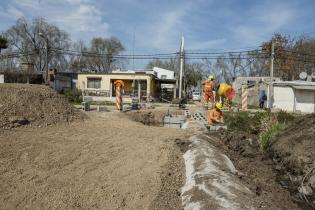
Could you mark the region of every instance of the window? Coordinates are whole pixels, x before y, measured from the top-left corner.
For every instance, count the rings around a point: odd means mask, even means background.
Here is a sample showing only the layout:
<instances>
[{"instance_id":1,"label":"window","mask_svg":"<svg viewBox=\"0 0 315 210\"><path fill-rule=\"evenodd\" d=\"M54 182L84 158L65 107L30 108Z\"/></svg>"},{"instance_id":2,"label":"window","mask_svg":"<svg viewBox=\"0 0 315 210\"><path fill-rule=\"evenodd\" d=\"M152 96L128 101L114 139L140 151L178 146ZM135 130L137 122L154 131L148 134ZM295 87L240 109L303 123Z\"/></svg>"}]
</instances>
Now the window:
<instances>
[{"instance_id":1,"label":"window","mask_svg":"<svg viewBox=\"0 0 315 210\"><path fill-rule=\"evenodd\" d=\"M167 79L167 75L161 75L161 79Z\"/></svg>"},{"instance_id":2,"label":"window","mask_svg":"<svg viewBox=\"0 0 315 210\"><path fill-rule=\"evenodd\" d=\"M87 88L89 88L100 89L101 87L101 78L88 78L87 81Z\"/></svg>"}]
</instances>

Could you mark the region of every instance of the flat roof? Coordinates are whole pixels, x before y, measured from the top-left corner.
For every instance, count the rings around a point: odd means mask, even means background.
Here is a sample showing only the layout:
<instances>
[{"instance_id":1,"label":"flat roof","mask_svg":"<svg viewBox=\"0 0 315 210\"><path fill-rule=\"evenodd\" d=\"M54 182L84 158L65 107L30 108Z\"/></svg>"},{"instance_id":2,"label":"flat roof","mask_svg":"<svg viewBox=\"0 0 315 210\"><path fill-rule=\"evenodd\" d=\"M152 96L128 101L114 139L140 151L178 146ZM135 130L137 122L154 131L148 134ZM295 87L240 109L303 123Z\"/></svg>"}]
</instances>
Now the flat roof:
<instances>
[{"instance_id":1,"label":"flat roof","mask_svg":"<svg viewBox=\"0 0 315 210\"><path fill-rule=\"evenodd\" d=\"M315 90L315 82L307 81L295 80L297 81L283 81L273 82L273 86L288 86L296 89L303 90Z\"/></svg>"},{"instance_id":2,"label":"flat roof","mask_svg":"<svg viewBox=\"0 0 315 210\"><path fill-rule=\"evenodd\" d=\"M131 73L125 72L117 73L113 73L97 72L98 73L90 72L81 72L77 74L82 75L89 75L87 74L96 75L143 75L156 76L153 74L149 74L146 72L141 72Z\"/></svg>"}]
</instances>

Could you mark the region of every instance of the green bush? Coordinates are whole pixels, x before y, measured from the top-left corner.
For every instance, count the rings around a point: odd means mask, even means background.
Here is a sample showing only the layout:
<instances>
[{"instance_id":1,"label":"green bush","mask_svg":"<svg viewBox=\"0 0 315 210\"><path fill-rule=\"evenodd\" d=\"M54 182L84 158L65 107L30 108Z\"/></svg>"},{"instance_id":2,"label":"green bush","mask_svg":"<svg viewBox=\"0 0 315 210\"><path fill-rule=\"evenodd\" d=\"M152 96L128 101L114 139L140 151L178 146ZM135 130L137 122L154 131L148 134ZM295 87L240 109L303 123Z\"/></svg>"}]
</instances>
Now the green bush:
<instances>
[{"instance_id":1,"label":"green bush","mask_svg":"<svg viewBox=\"0 0 315 210\"><path fill-rule=\"evenodd\" d=\"M277 123L273 125L272 125L268 130L262 133L261 132L260 139L260 143L261 147L263 150L267 150L269 147L271 143L271 140L276 136L282 131L286 128L286 125L282 123Z\"/></svg>"},{"instance_id":2,"label":"green bush","mask_svg":"<svg viewBox=\"0 0 315 210\"><path fill-rule=\"evenodd\" d=\"M261 126L261 123L263 119L269 118L269 113L265 112L247 113L249 112L238 112L240 113L236 113L226 114L225 119L225 121L227 125L230 130L238 130L243 131L250 134L258 134L260 130Z\"/></svg>"},{"instance_id":3,"label":"green bush","mask_svg":"<svg viewBox=\"0 0 315 210\"><path fill-rule=\"evenodd\" d=\"M226 114L225 119L225 121L227 125L230 130L241 130L246 132L250 132L250 128L249 115L247 112L238 112L240 113L236 113Z\"/></svg>"},{"instance_id":4,"label":"green bush","mask_svg":"<svg viewBox=\"0 0 315 210\"><path fill-rule=\"evenodd\" d=\"M286 124L293 120L294 118L295 117L291 114L281 110L281 111L277 113L277 120L279 123L283 123Z\"/></svg>"},{"instance_id":5,"label":"green bush","mask_svg":"<svg viewBox=\"0 0 315 210\"><path fill-rule=\"evenodd\" d=\"M64 92L65 97L71 102L76 103L81 103L83 99L82 95L82 91L78 89L74 88L75 89L69 89L71 88L67 89Z\"/></svg>"}]
</instances>

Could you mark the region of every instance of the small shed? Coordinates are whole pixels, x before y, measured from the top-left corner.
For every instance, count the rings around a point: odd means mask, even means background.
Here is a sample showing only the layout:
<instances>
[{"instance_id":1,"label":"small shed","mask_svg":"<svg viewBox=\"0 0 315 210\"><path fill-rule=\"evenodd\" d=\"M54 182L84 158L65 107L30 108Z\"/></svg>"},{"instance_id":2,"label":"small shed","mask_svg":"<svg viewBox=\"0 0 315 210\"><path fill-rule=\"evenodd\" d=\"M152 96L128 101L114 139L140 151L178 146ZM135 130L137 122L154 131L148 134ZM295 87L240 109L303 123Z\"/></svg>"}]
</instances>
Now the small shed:
<instances>
[{"instance_id":1,"label":"small shed","mask_svg":"<svg viewBox=\"0 0 315 210\"><path fill-rule=\"evenodd\" d=\"M294 112L311 113L315 113L315 82L305 81L281 81L273 83L274 96L273 94L273 108L277 108L286 111Z\"/></svg>"}]
</instances>

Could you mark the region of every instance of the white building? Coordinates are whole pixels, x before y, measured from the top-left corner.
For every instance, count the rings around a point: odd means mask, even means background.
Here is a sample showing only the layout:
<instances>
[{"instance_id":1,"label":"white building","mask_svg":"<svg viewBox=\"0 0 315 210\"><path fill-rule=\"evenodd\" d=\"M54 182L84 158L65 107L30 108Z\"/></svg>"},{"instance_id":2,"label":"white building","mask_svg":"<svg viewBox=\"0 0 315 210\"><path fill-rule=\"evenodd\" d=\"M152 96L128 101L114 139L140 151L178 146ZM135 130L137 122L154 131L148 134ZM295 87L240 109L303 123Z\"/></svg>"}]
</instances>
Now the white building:
<instances>
[{"instance_id":1,"label":"white building","mask_svg":"<svg viewBox=\"0 0 315 210\"><path fill-rule=\"evenodd\" d=\"M0 74L0 84L3 83L4 83L4 75L2 74Z\"/></svg>"},{"instance_id":2,"label":"white building","mask_svg":"<svg viewBox=\"0 0 315 210\"><path fill-rule=\"evenodd\" d=\"M154 67L153 70L157 75L158 78L161 79L175 79L175 72L170 70L164 69L158 67Z\"/></svg>"},{"instance_id":3,"label":"white building","mask_svg":"<svg viewBox=\"0 0 315 210\"><path fill-rule=\"evenodd\" d=\"M273 99L273 108L281 109L281 110L293 112L311 113L315 112L315 82L303 81L280 81L278 82L274 82L273 85L274 94Z\"/></svg>"}]
</instances>

